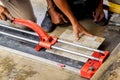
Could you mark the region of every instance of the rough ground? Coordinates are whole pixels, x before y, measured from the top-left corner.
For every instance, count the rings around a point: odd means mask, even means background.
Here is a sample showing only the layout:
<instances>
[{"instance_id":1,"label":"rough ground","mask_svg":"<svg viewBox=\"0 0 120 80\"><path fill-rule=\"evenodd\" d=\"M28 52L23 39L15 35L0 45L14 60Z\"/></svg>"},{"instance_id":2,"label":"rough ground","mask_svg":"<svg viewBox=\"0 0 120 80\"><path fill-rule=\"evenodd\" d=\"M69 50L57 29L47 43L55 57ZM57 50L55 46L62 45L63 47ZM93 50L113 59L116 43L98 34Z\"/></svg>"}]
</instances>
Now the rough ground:
<instances>
[{"instance_id":1,"label":"rough ground","mask_svg":"<svg viewBox=\"0 0 120 80\"><path fill-rule=\"evenodd\" d=\"M117 59L109 68L107 72L106 72L101 80L120 80L120 57L118 58ZM114 44L116 44L120 43L120 30L118 31L116 30L115 32L115 27L117 27L117 29L120 29L120 26L113 26L114 29L111 29L114 31L110 31L111 26L108 26L108 31L106 35L107 37L108 40L109 38L108 43L110 41L113 43L110 43L108 48L109 50L111 46L111 50L112 49L116 47ZM120 17L120 15L118 14L113 14L112 18L111 16L111 21L115 21L114 22L120 23L120 19L119 21ZM118 54L120 51L120 47L118 50ZM115 0L117 3L119 1L120 2L119 0ZM115 35L112 35L113 34ZM116 56L116 53L115 54Z\"/></svg>"},{"instance_id":2,"label":"rough ground","mask_svg":"<svg viewBox=\"0 0 120 80\"><path fill-rule=\"evenodd\" d=\"M49 65L29 59L30 58L25 58L25 59L21 56L16 55L12 55L12 53L4 53L7 51L0 51L0 54L4 56L0 56L0 80L84 80L80 78L79 75L77 75L71 72L59 69L53 66ZM101 80L120 80L120 59L118 59L115 63L111 65L111 66L105 74ZM31 0L34 8L35 14L36 15L38 20L38 24L40 24L44 16L44 14L46 10L45 0ZM108 34L106 34L107 41L108 45L106 45L111 47L113 44L109 42L112 41L116 44L114 45L115 47L117 43L120 42L120 35L111 35L115 33ZM89 31L98 36L103 36L104 30L104 28L105 27L96 29L97 26L93 27L93 25L88 25L92 27L93 28L88 28ZM84 25L87 26L88 23ZM113 46L112 50L114 48ZM111 48L106 48L109 49Z\"/></svg>"},{"instance_id":3,"label":"rough ground","mask_svg":"<svg viewBox=\"0 0 120 80\"><path fill-rule=\"evenodd\" d=\"M14 53L12 53L3 49L0 49L0 55L1 53L0 58L0 80L81 80L80 76L72 72L59 68L58 68L54 66L43 63L44 62L37 61L33 59L28 58L18 55Z\"/></svg>"},{"instance_id":4,"label":"rough ground","mask_svg":"<svg viewBox=\"0 0 120 80\"><path fill-rule=\"evenodd\" d=\"M105 74L101 80L120 80L120 58L114 63L113 63Z\"/></svg>"}]
</instances>

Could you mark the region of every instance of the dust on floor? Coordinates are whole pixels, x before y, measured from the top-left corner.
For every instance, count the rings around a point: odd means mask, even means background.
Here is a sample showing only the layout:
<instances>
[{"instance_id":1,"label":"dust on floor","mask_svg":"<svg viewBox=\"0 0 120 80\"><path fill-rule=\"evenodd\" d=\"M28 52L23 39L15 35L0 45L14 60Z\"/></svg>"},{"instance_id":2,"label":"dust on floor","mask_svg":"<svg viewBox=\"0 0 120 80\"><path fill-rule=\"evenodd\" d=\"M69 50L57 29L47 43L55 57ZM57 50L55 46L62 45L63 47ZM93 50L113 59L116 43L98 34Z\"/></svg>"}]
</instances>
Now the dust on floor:
<instances>
[{"instance_id":1,"label":"dust on floor","mask_svg":"<svg viewBox=\"0 0 120 80\"><path fill-rule=\"evenodd\" d=\"M39 62L35 60L28 58L15 54L11 53L11 52L0 49L0 80L83 80L85 79L81 79L79 75L69 71L55 67L56 66L49 65L42 62Z\"/></svg>"}]
</instances>

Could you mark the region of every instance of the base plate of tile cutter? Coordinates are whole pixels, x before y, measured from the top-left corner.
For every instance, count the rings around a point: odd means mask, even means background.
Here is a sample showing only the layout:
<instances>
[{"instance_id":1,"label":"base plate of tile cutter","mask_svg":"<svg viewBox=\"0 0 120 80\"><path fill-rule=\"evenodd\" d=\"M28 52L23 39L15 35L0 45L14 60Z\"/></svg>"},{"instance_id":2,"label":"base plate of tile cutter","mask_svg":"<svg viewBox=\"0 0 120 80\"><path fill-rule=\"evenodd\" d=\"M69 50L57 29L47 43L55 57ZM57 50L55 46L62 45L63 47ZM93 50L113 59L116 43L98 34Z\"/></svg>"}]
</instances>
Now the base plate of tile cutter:
<instances>
[{"instance_id":1,"label":"base plate of tile cutter","mask_svg":"<svg viewBox=\"0 0 120 80\"><path fill-rule=\"evenodd\" d=\"M16 35L11 34L3 32L0 31L0 34L6 35L11 37L14 38L18 39L32 43L37 44L36 48L34 49L38 51L42 48L53 49L55 49L67 52L71 54L78 55L78 56L88 58L88 60L82 67L79 72L80 72L80 76L90 79L95 73L99 68L105 60L109 54L109 52L107 51L103 51L95 49L94 49L80 45L65 41L62 40L57 38L58 37L49 36L40 26L35 23L28 20L21 19L17 19L17 18L12 22L16 24L21 24L30 28L37 33L40 40L40 41L31 40L26 38L16 36ZM91 55L93 56L86 55L83 53L81 53L69 50L55 46L56 43L60 43L58 42L70 45L77 47L83 48L87 50L93 51L95 52ZM61 65L61 67L63 66L64 68L64 65Z\"/></svg>"}]
</instances>

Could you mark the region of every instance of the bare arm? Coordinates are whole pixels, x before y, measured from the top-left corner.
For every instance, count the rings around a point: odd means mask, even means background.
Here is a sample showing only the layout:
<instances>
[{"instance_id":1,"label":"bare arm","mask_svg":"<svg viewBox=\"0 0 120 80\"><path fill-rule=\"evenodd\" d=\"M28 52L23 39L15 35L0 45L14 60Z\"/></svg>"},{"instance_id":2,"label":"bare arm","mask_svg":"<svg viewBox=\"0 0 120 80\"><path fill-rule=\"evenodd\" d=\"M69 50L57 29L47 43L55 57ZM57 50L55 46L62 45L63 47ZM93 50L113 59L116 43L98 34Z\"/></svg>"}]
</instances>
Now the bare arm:
<instances>
[{"instance_id":1,"label":"bare arm","mask_svg":"<svg viewBox=\"0 0 120 80\"><path fill-rule=\"evenodd\" d=\"M85 34L88 35L92 35L90 34L89 34L85 28L80 24L73 14L66 0L53 0L56 5L68 18L72 24L74 32L75 32L77 40L79 37L79 33ZM64 6L63 7L63 5L64 5Z\"/></svg>"},{"instance_id":2,"label":"bare arm","mask_svg":"<svg viewBox=\"0 0 120 80\"><path fill-rule=\"evenodd\" d=\"M61 11L68 17L72 24L75 24L77 21L70 8L66 0L54 0L54 2ZM63 5L64 5L64 6L63 7Z\"/></svg>"},{"instance_id":3,"label":"bare arm","mask_svg":"<svg viewBox=\"0 0 120 80\"><path fill-rule=\"evenodd\" d=\"M99 4L95 11L93 13L94 21L97 22L101 21L104 17L105 15L104 16L103 5L103 0L100 0Z\"/></svg>"}]
</instances>

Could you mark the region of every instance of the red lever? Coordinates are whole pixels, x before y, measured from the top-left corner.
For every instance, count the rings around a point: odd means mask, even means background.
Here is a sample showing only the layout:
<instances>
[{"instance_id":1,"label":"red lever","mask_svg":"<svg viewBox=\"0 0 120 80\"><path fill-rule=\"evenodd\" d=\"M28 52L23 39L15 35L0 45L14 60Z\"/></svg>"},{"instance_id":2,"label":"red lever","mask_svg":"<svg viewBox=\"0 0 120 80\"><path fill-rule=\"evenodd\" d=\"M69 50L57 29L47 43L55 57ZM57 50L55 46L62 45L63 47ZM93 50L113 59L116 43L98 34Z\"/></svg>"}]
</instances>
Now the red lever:
<instances>
[{"instance_id":1,"label":"red lever","mask_svg":"<svg viewBox=\"0 0 120 80\"><path fill-rule=\"evenodd\" d=\"M55 44L57 40L57 37L53 37L48 35L45 31L46 30L42 29L42 27L35 23L29 20L22 19L16 18L12 21L16 24L20 24L30 28L31 29L37 33L39 37L40 41L36 48L37 51L41 49L42 47L50 49L51 47L51 45Z\"/></svg>"}]
</instances>

